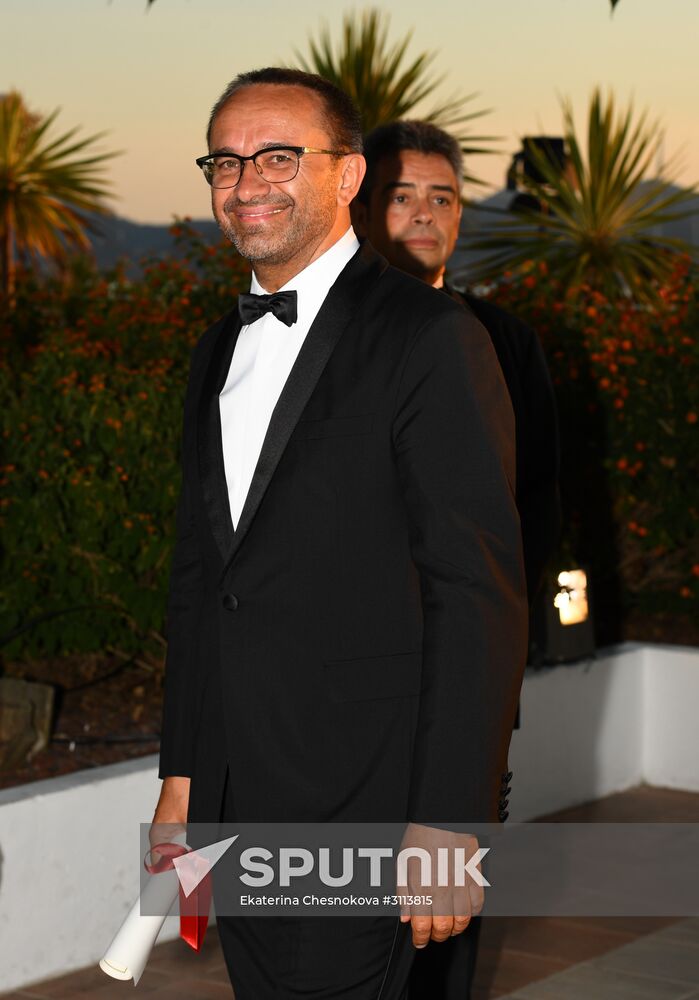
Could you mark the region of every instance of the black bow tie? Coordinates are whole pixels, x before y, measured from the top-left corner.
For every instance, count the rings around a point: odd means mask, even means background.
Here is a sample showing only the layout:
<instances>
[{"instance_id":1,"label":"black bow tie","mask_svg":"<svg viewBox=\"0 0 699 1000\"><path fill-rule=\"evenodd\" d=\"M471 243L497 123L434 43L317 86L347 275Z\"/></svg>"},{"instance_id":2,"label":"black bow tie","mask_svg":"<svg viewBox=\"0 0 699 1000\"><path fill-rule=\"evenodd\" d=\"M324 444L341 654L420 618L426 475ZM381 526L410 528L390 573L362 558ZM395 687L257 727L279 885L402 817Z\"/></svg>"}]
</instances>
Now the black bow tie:
<instances>
[{"instance_id":1,"label":"black bow tie","mask_svg":"<svg viewBox=\"0 0 699 1000\"><path fill-rule=\"evenodd\" d=\"M297 321L297 292L293 290L266 294L240 294L238 298L238 310L243 325L249 325L267 313L272 312L274 316L289 327Z\"/></svg>"}]
</instances>

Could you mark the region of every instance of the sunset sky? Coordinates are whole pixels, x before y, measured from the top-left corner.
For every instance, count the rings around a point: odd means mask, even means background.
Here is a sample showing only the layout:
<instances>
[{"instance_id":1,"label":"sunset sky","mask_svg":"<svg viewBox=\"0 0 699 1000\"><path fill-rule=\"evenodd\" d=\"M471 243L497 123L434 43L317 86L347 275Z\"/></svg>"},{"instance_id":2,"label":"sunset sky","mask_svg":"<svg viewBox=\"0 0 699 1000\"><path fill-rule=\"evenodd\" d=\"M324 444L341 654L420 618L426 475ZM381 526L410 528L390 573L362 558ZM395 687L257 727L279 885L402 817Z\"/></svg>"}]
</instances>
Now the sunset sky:
<instances>
[{"instance_id":1,"label":"sunset sky","mask_svg":"<svg viewBox=\"0 0 699 1000\"><path fill-rule=\"evenodd\" d=\"M295 50L307 53L309 35L316 35L325 18L338 38L342 15L352 5L321 0L265 0L256 4L242 0L158 0L147 13L144 0L1 0L0 19L3 55L0 70L0 93L15 87L34 111L47 112L60 105L63 130L78 124L87 132L108 131L102 147L124 151L110 168L117 213L137 221L167 222L175 215L208 216L208 192L193 159L205 152L204 127L210 107L227 82L240 71L269 64L293 64ZM664 155L680 154L677 175L685 184L699 180L698 72L699 0L622 0L611 18L608 0L470 0L426 4L423 0L395 0L378 5L391 15L390 37L395 40L414 29L411 53L436 50L435 71L447 77L437 96L480 92L470 106L494 109L474 126L501 138L502 155L472 157L469 169L500 188L509 158L522 134L560 133L559 95L571 97L580 124L593 86L612 87L620 102L633 97L638 108L646 108L665 125Z\"/></svg>"}]
</instances>

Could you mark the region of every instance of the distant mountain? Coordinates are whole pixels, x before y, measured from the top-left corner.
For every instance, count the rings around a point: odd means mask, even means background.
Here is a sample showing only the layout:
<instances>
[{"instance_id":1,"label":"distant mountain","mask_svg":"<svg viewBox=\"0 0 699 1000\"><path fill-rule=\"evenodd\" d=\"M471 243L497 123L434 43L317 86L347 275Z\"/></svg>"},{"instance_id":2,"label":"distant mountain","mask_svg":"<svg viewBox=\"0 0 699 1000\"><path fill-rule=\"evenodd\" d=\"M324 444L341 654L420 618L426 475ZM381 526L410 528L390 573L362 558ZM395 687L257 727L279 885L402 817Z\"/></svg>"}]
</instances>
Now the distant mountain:
<instances>
[{"instance_id":1,"label":"distant mountain","mask_svg":"<svg viewBox=\"0 0 699 1000\"><path fill-rule=\"evenodd\" d=\"M144 257L157 258L180 255L170 231L170 224L142 224L115 216L93 218L101 233L91 237L97 263L100 268L112 267L120 258L128 261L128 272L134 275L139 272L139 263ZM449 262L449 274L466 276L477 255L465 249L464 240L467 234L482 232L499 217L505 216L516 192L504 189L465 208L462 216L461 233L456 249ZM658 235L680 238L699 248L699 196L687 207L694 207L696 214L664 225L656 231ZM220 240L220 231L214 220L200 219L188 223L213 244Z\"/></svg>"},{"instance_id":2,"label":"distant mountain","mask_svg":"<svg viewBox=\"0 0 699 1000\"><path fill-rule=\"evenodd\" d=\"M128 261L128 271L133 274L139 271L139 262L145 257L158 258L170 256L178 256L180 252L170 232L170 224L144 224L131 221L117 216L99 217L94 216L93 221L98 230L98 235L92 235L91 240L97 264L101 268L110 268L121 259ZM215 243L220 239L220 231L214 220L193 220L187 223L197 230L208 241Z\"/></svg>"}]
</instances>

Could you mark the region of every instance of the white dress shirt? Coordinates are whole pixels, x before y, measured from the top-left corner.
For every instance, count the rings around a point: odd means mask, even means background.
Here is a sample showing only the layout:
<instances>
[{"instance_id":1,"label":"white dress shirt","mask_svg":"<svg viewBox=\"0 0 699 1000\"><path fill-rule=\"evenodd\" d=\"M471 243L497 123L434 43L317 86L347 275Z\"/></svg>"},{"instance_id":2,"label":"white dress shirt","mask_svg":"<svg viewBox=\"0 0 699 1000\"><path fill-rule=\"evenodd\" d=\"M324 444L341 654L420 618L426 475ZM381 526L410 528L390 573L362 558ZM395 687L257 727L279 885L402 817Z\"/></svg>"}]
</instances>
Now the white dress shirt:
<instances>
[{"instance_id":1,"label":"white dress shirt","mask_svg":"<svg viewBox=\"0 0 699 1000\"><path fill-rule=\"evenodd\" d=\"M360 246L351 226L338 241L280 289L297 291L297 321L288 328L270 312L240 330L227 378L219 399L225 474L232 520L236 529L260 453L272 413L307 334L331 287ZM266 294L253 272L250 291L255 294Z\"/></svg>"}]
</instances>

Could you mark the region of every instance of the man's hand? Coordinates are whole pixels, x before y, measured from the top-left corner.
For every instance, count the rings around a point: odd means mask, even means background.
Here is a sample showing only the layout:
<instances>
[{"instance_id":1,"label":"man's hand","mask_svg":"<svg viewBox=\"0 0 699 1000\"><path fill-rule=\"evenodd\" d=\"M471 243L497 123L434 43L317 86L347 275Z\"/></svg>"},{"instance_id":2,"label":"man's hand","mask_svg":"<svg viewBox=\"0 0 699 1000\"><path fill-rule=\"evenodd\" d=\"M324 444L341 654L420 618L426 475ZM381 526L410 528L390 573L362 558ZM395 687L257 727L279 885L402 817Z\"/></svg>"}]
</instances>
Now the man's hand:
<instances>
[{"instance_id":1,"label":"man's hand","mask_svg":"<svg viewBox=\"0 0 699 1000\"><path fill-rule=\"evenodd\" d=\"M160 843L172 842L176 836L186 832L186 825L189 799L190 777L171 776L164 779L149 834L151 848ZM156 863L160 855L152 855L151 861Z\"/></svg>"},{"instance_id":2,"label":"man's hand","mask_svg":"<svg viewBox=\"0 0 699 1000\"><path fill-rule=\"evenodd\" d=\"M404 905L401 909L401 923L412 922L413 945L417 948L424 948L430 940L441 941L463 932L472 918L480 912L484 904L484 888L475 883L466 871L455 872L455 848L462 848L465 862L470 860L479 847L477 839L473 836L410 823L402 840L401 849L420 849L428 853L431 864L431 875L426 886L421 879L422 867L418 858L408 862L407 885L397 885L396 893L420 897L431 896L432 904L418 905ZM438 848L447 848L448 866L439 864ZM438 881L446 881L448 885L438 885ZM446 873L446 878L439 878L440 868L442 876ZM480 864L476 866L480 872Z\"/></svg>"}]
</instances>

